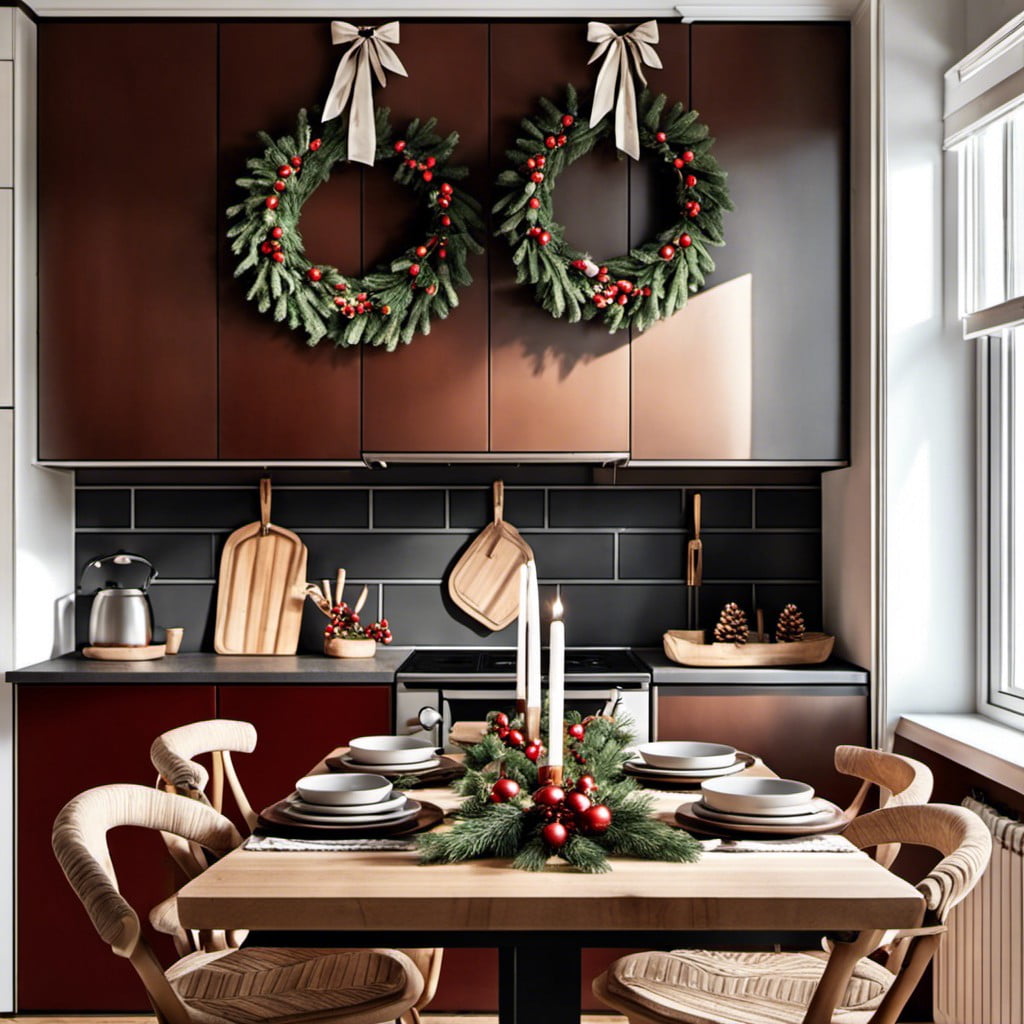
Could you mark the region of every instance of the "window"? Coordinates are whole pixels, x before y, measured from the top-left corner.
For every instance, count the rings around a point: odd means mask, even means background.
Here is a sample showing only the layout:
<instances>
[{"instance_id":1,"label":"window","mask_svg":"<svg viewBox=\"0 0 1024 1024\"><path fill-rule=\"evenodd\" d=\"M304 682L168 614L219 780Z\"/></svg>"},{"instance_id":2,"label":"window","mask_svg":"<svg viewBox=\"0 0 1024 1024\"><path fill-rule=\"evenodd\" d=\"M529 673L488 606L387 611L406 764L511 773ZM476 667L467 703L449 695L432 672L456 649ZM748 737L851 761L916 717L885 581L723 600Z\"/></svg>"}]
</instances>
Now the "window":
<instances>
[{"instance_id":1,"label":"window","mask_svg":"<svg viewBox=\"0 0 1024 1024\"><path fill-rule=\"evenodd\" d=\"M965 337L976 341L978 352L978 388L979 680L978 711L1024 728L1024 325L1024 91L1024 16L1018 18L949 72L946 77L946 147L956 152L958 173L959 303Z\"/></svg>"}]
</instances>

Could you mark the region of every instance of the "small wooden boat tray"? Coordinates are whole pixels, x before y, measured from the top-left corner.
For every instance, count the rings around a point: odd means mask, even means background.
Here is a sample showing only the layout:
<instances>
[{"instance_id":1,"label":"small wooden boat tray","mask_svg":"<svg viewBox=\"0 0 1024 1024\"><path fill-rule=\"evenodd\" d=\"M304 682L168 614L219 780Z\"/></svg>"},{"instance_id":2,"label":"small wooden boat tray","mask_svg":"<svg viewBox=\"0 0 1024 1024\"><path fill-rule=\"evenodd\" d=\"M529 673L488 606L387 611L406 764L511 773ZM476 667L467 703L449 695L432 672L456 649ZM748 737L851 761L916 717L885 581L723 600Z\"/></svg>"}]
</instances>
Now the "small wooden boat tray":
<instances>
[{"instance_id":1,"label":"small wooden boat tray","mask_svg":"<svg viewBox=\"0 0 1024 1024\"><path fill-rule=\"evenodd\" d=\"M667 630L662 637L665 655L676 663L696 667L761 667L818 664L827 660L833 648L836 637L821 633L807 633L801 640L787 643L770 643L748 642L744 644L722 643L698 643L688 638L685 630Z\"/></svg>"}]
</instances>

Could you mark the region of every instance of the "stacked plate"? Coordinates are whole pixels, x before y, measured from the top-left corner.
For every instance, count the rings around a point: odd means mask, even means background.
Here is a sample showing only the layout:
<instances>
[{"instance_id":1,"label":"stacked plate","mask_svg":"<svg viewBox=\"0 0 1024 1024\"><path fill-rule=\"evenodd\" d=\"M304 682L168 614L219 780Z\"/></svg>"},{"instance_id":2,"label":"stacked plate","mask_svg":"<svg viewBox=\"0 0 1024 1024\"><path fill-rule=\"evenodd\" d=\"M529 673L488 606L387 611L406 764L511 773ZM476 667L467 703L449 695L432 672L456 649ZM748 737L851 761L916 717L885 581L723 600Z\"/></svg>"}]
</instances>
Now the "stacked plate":
<instances>
[{"instance_id":1,"label":"stacked plate","mask_svg":"<svg viewBox=\"0 0 1024 1024\"><path fill-rule=\"evenodd\" d=\"M381 735L361 737L351 740L348 753L337 758L346 769L357 772L366 772L386 776L421 774L436 769L441 763L441 759L435 755L435 748L428 741L412 736Z\"/></svg>"},{"instance_id":2,"label":"stacked plate","mask_svg":"<svg viewBox=\"0 0 1024 1024\"><path fill-rule=\"evenodd\" d=\"M402 824L416 817L421 808L420 804L401 793L395 793L390 782L381 775L365 774L321 774L300 779L296 784L296 792L273 807L277 814L291 822L342 830L353 829L364 831L367 826L389 826Z\"/></svg>"},{"instance_id":3,"label":"stacked plate","mask_svg":"<svg viewBox=\"0 0 1024 1024\"><path fill-rule=\"evenodd\" d=\"M816 797L812 786L795 780L746 777L709 780L701 784L701 799L679 808L676 817L711 827L712 831L793 835L832 831L844 823L842 811L829 801Z\"/></svg>"},{"instance_id":4,"label":"stacked plate","mask_svg":"<svg viewBox=\"0 0 1024 1024\"><path fill-rule=\"evenodd\" d=\"M706 780L735 774L755 763L752 756L738 751L733 747L720 744L684 741L660 741L640 745L635 756L625 763L624 772L651 786L680 785L696 786Z\"/></svg>"}]
</instances>

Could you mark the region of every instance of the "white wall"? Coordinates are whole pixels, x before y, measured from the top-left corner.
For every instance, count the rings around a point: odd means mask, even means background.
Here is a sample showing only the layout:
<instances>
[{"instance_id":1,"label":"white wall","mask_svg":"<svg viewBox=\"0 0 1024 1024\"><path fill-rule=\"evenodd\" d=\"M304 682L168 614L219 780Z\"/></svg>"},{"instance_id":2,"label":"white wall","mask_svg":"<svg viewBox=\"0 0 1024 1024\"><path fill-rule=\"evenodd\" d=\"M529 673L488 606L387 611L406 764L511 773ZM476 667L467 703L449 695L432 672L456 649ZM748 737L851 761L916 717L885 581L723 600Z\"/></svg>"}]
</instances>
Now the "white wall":
<instances>
[{"instance_id":1,"label":"white wall","mask_svg":"<svg viewBox=\"0 0 1024 1024\"><path fill-rule=\"evenodd\" d=\"M975 664L974 441L974 355L956 320L956 264L953 238L944 238L943 224L955 225L952 166L941 152L943 72L965 53L965 5L958 0L884 0L882 14L885 175L884 327L880 355L882 418L881 482L882 512L882 590L880 658L884 661L888 723L906 711L961 712L973 708Z\"/></svg>"},{"instance_id":2,"label":"white wall","mask_svg":"<svg viewBox=\"0 0 1024 1024\"><path fill-rule=\"evenodd\" d=\"M1024 4L1019 0L969 0L965 5L964 18L964 51L960 57L971 51L1010 20L1024 11Z\"/></svg>"}]
</instances>

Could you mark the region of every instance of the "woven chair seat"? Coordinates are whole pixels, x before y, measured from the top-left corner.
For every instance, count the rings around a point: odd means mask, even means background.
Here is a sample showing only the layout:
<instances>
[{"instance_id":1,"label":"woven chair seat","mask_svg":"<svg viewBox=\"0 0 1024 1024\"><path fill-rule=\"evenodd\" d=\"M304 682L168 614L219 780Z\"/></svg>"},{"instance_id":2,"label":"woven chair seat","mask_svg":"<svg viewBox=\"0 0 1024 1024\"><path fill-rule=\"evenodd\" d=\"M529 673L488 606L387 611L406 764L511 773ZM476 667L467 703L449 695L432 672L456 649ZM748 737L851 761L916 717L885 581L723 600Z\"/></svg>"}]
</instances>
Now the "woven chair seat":
<instances>
[{"instance_id":1,"label":"woven chair seat","mask_svg":"<svg viewBox=\"0 0 1024 1024\"><path fill-rule=\"evenodd\" d=\"M408 970L405 957L392 951L271 948L251 948L210 953L198 952L180 959L165 974L196 1024L270 1024L275 1021L339 1021L361 1024L392 1020L416 998L421 983L418 972Z\"/></svg>"},{"instance_id":2,"label":"woven chair seat","mask_svg":"<svg viewBox=\"0 0 1024 1024\"><path fill-rule=\"evenodd\" d=\"M611 966L607 976L607 988L610 995L628 999L661 1018L681 1024L716 1024L738 1022L745 1024L799 1024L824 971L829 956L824 953L773 953L689 950L669 952L646 952L624 957ZM878 1006L895 977L884 966L864 958L857 964L840 1005L842 1011L870 1011ZM854 1020L852 1012L845 1019Z\"/></svg>"}]
</instances>

